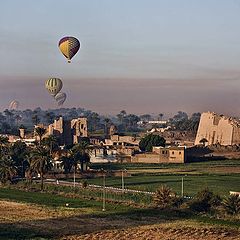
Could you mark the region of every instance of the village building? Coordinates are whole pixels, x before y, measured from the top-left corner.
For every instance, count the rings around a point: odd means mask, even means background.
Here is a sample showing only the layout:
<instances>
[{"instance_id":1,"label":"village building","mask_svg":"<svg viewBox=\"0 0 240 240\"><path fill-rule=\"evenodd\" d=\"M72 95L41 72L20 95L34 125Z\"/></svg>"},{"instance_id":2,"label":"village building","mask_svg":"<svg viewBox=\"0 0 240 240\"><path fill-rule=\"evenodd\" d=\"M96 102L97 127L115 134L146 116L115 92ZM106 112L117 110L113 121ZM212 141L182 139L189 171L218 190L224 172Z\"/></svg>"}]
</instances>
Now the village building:
<instances>
[{"instance_id":1,"label":"village building","mask_svg":"<svg viewBox=\"0 0 240 240\"><path fill-rule=\"evenodd\" d=\"M186 161L186 148L183 146L176 147L174 146L170 146L168 147L153 147L153 148L152 152L142 153L136 154L131 158L131 162L136 163L185 163Z\"/></svg>"}]
</instances>

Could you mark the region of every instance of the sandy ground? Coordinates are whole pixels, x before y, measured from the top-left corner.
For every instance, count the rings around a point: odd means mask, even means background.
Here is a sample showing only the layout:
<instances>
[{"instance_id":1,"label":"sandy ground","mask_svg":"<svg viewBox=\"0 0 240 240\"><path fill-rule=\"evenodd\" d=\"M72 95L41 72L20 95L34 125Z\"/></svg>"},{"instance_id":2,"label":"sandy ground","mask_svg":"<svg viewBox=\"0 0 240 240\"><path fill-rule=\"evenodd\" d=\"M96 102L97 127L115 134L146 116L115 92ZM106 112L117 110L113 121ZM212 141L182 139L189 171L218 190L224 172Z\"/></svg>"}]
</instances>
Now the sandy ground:
<instances>
[{"instance_id":1,"label":"sandy ground","mask_svg":"<svg viewBox=\"0 0 240 240\"><path fill-rule=\"evenodd\" d=\"M113 216L109 217L99 217L87 214L89 210L79 209L71 209L67 208L59 209L52 209L34 205L5 201L0 201L0 225L16 229L41 230L41 234L52 234L54 239L78 240L140 240L171 240L175 239L180 240L207 240L224 239L235 240L240 239L239 231L229 229L219 228L208 226L191 221L169 221L151 218L133 219L129 219L126 217Z\"/></svg>"}]
</instances>

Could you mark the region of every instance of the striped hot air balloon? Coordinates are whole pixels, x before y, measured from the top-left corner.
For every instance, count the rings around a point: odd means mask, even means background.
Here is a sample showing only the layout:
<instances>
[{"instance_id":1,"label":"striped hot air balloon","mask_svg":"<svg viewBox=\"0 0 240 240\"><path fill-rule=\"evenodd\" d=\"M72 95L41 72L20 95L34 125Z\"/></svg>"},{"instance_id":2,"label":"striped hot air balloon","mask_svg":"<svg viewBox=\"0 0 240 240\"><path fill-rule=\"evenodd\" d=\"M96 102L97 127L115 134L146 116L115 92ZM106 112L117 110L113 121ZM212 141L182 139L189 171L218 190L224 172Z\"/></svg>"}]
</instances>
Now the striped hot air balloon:
<instances>
[{"instance_id":1,"label":"striped hot air balloon","mask_svg":"<svg viewBox=\"0 0 240 240\"><path fill-rule=\"evenodd\" d=\"M58 104L58 106L64 105L63 104L65 101L67 96L66 93L60 92L54 97Z\"/></svg>"},{"instance_id":2,"label":"striped hot air balloon","mask_svg":"<svg viewBox=\"0 0 240 240\"><path fill-rule=\"evenodd\" d=\"M63 85L61 79L57 78L51 78L47 80L46 79L45 86L46 88L50 94L51 94L54 98L59 91L60 93L60 89L61 90Z\"/></svg>"},{"instance_id":3,"label":"striped hot air balloon","mask_svg":"<svg viewBox=\"0 0 240 240\"><path fill-rule=\"evenodd\" d=\"M19 106L19 102L15 100L11 101L11 102L9 106L9 109L12 110L17 110Z\"/></svg>"},{"instance_id":4,"label":"striped hot air balloon","mask_svg":"<svg viewBox=\"0 0 240 240\"><path fill-rule=\"evenodd\" d=\"M63 37L59 42L59 48L63 55L67 58L69 63L71 62L71 60L73 57L78 51L80 47L80 43L78 39L74 37L66 36L68 37Z\"/></svg>"}]
</instances>

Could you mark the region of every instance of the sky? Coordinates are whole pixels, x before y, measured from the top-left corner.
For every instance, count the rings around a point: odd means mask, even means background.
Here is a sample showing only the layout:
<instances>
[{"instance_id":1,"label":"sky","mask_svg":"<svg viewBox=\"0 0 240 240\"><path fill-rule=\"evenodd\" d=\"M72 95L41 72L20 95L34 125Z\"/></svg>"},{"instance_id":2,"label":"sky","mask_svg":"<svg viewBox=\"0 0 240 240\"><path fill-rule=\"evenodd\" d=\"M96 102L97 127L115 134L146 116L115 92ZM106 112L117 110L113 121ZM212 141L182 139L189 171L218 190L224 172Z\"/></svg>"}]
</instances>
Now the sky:
<instances>
[{"instance_id":1,"label":"sky","mask_svg":"<svg viewBox=\"0 0 240 240\"><path fill-rule=\"evenodd\" d=\"M53 99L48 93L44 86L45 80L52 77L57 77L63 80L63 91L68 95L64 107L81 107L105 114L115 114L124 109L129 113L141 114L146 113L156 114L161 113L171 114L179 110L188 112L211 111L236 116L240 116L240 0L113 0L43 0L39 1L27 0L9 0L1 2L0 29L0 110L7 108L11 100L15 99L19 101L21 109L41 107L45 109L58 107ZM58 41L64 36L75 36L81 41L81 48L70 65L58 49Z\"/></svg>"}]
</instances>

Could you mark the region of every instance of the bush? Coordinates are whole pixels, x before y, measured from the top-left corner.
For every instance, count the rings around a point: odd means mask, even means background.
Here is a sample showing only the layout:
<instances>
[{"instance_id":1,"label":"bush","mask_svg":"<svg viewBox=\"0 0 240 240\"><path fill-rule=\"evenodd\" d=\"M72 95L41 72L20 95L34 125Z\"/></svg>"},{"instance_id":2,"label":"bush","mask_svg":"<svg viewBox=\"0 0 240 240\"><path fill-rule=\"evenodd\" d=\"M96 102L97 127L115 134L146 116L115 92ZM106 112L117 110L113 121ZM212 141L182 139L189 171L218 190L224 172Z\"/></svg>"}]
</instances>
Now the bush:
<instances>
[{"instance_id":1,"label":"bush","mask_svg":"<svg viewBox=\"0 0 240 240\"><path fill-rule=\"evenodd\" d=\"M155 206L160 208L163 209L175 207L179 207L182 203L182 199L176 196L176 195L168 186L164 185L163 185L158 189L157 189L155 194L153 198L153 199Z\"/></svg>"},{"instance_id":2,"label":"bush","mask_svg":"<svg viewBox=\"0 0 240 240\"><path fill-rule=\"evenodd\" d=\"M214 194L214 193L207 188L206 188L199 192L198 192L194 199L191 202L190 200L189 206L192 211L201 212L208 212L221 204L221 200L219 196Z\"/></svg>"},{"instance_id":3,"label":"bush","mask_svg":"<svg viewBox=\"0 0 240 240\"><path fill-rule=\"evenodd\" d=\"M224 210L227 214L236 215L234 214L239 214L240 212L240 196L238 195L230 195L229 197L224 199L222 205Z\"/></svg>"},{"instance_id":4,"label":"bush","mask_svg":"<svg viewBox=\"0 0 240 240\"><path fill-rule=\"evenodd\" d=\"M83 182L82 180L82 184L81 182L83 188L87 188L88 184L88 183L85 179Z\"/></svg>"}]
</instances>

